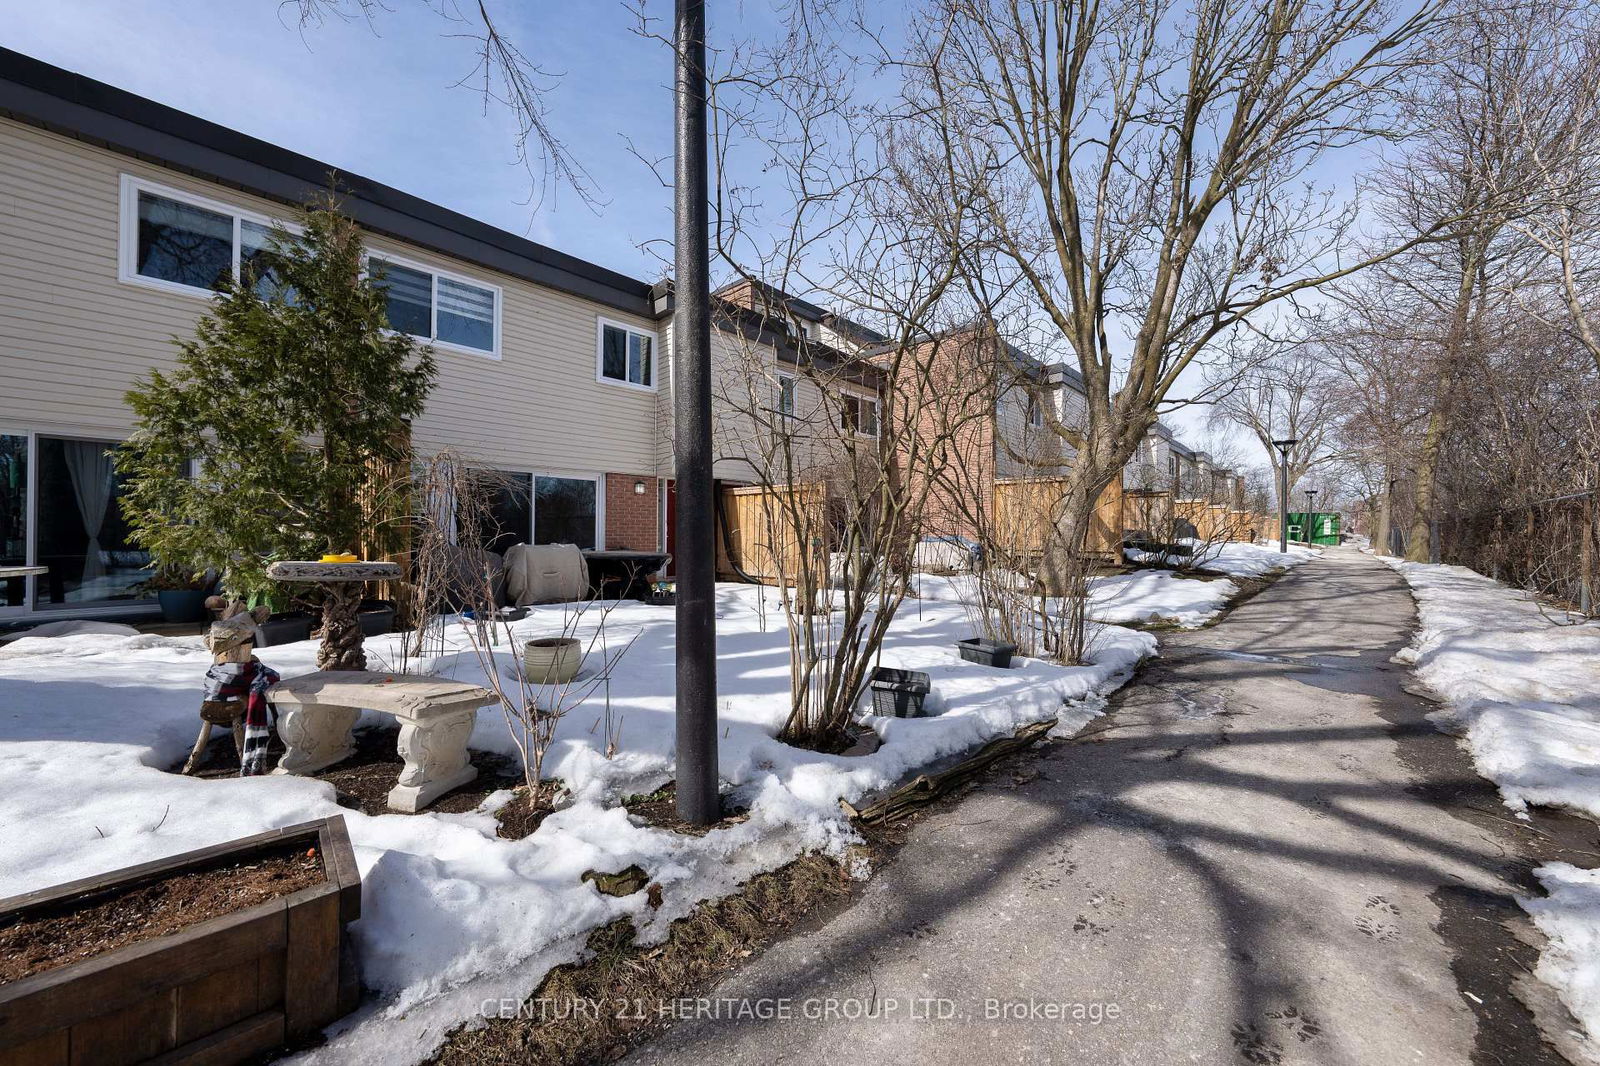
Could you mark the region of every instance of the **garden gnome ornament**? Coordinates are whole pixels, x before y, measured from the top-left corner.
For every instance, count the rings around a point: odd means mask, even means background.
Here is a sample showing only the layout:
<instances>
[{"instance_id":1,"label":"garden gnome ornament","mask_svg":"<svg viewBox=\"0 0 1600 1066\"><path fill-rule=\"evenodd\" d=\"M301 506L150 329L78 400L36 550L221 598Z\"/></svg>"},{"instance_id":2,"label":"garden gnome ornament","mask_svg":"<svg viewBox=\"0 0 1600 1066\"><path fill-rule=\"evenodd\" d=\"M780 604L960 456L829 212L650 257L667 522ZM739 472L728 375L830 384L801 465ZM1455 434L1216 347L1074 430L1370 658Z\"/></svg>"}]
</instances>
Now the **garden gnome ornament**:
<instances>
[{"instance_id":1,"label":"garden gnome ornament","mask_svg":"<svg viewBox=\"0 0 1600 1066\"><path fill-rule=\"evenodd\" d=\"M270 733L270 709L265 693L281 679L278 673L255 658L254 647L258 634L257 625L267 619L270 609L263 607L251 613L238 603L222 606L223 617L210 626L203 640L214 661L205 674L200 734L182 772L191 774L200 761L214 725L231 727L239 754L241 776L261 775L266 772L265 759Z\"/></svg>"}]
</instances>

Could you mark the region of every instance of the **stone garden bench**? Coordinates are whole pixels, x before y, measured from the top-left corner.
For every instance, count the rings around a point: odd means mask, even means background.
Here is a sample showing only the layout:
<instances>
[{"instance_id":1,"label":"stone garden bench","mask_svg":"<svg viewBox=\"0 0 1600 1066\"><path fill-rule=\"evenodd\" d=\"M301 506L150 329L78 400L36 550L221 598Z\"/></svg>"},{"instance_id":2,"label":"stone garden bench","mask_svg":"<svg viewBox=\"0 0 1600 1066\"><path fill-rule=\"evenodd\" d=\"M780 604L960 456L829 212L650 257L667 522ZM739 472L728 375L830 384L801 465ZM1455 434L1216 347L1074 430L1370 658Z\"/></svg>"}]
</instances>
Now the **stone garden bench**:
<instances>
[{"instance_id":1,"label":"stone garden bench","mask_svg":"<svg viewBox=\"0 0 1600 1066\"><path fill-rule=\"evenodd\" d=\"M280 774L310 775L344 760L353 752L352 730L363 708L392 716L400 725L397 750L405 762L396 786L387 794L390 809L414 814L444 793L476 778L477 770L468 763L467 745L478 708L496 702L495 694L481 687L443 678L364 671L320 671L280 682L267 692L279 714L278 729L287 749L274 772Z\"/></svg>"}]
</instances>

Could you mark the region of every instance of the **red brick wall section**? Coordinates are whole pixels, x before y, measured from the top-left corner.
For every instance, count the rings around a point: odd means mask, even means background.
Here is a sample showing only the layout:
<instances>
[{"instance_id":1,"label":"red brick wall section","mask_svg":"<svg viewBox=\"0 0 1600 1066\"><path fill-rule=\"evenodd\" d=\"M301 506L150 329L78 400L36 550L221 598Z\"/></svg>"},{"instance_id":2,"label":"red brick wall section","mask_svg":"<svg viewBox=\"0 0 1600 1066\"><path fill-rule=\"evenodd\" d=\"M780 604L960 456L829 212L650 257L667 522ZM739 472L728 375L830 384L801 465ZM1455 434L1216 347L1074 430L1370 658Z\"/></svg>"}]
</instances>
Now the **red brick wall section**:
<instances>
[{"instance_id":1,"label":"red brick wall section","mask_svg":"<svg viewBox=\"0 0 1600 1066\"><path fill-rule=\"evenodd\" d=\"M659 546L659 518L660 492L658 480L654 475L607 473L605 477L605 549L613 550L655 551ZM642 481L646 487L643 494L635 493L634 485Z\"/></svg>"},{"instance_id":2,"label":"red brick wall section","mask_svg":"<svg viewBox=\"0 0 1600 1066\"><path fill-rule=\"evenodd\" d=\"M921 464L938 470L937 477L915 469L906 471L910 482L923 497L922 536L956 535L978 540L981 526L991 523L995 473L995 446L992 390L984 384L992 375L980 340L965 335L952 335L919 348L913 357L928 366L927 396L904 396L901 406L914 405L922 447L930 451Z\"/></svg>"}]
</instances>

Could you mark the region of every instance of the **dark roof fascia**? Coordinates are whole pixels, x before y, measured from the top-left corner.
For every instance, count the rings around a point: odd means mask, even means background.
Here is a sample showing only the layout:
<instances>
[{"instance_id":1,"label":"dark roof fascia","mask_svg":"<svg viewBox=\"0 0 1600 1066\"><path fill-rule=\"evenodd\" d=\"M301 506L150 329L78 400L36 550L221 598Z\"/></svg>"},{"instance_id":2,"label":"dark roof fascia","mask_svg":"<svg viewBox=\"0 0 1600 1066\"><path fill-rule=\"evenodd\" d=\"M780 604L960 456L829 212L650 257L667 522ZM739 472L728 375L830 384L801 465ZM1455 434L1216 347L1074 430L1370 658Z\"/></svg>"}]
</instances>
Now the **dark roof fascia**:
<instances>
[{"instance_id":1,"label":"dark roof fascia","mask_svg":"<svg viewBox=\"0 0 1600 1066\"><path fill-rule=\"evenodd\" d=\"M753 286L758 289L764 301L779 309L786 310L801 318L827 325L843 333L851 334L865 345L881 343L887 339L882 334L843 315L830 311L803 299L789 295L769 283L755 279L748 279ZM718 289L712 294L715 298L743 284L747 280L742 278Z\"/></svg>"},{"instance_id":2,"label":"dark roof fascia","mask_svg":"<svg viewBox=\"0 0 1600 1066\"><path fill-rule=\"evenodd\" d=\"M282 203L298 207L328 187L329 173L336 173L345 212L370 231L628 312L652 318L649 284L526 239L370 179L339 171L330 165L11 50L0 48L0 115Z\"/></svg>"}]
</instances>

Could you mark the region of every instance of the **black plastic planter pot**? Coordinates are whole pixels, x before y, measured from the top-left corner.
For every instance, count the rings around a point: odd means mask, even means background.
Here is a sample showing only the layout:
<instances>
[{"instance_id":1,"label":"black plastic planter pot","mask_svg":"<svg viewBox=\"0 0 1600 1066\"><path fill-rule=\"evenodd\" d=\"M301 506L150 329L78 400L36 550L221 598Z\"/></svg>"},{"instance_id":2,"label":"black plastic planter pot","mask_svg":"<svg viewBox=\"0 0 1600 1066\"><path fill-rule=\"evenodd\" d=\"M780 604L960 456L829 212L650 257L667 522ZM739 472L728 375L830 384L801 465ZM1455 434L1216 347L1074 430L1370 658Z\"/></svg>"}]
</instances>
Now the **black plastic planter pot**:
<instances>
[{"instance_id":1,"label":"black plastic planter pot","mask_svg":"<svg viewBox=\"0 0 1600 1066\"><path fill-rule=\"evenodd\" d=\"M994 641L987 638L976 637L959 640L957 644L961 658L966 661L1002 669L1009 669L1017 646L1009 643Z\"/></svg>"},{"instance_id":2,"label":"black plastic planter pot","mask_svg":"<svg viewBox=\"0 0 1600 1066\"><path fill-rule=\"evenodd\" d=\"M919 671L903 670L879 667L874 670L869 680L873 703L873 713L882 716L909 718L922 716L924 700L930 689L930 680L927 674Z\"/></svg>"},{"instance_id":3,"label":"black plastic planter pot","mask_svg":"<svg viewBox=\"0 0 1600 1066\"><path fill-rule=\"evenodd\" d=\"M264 647L282 645L310 639L314 620L311 615L296 612L275 615L257 627L260 634L259 644Z\"/></svg>"},{"instance_id":4,"label":"black plastic planter pot","mask_svg":"<svg viewBox=\"0 0 1600 1066\"><path fill-rule=\"evenodd\" d=\"M358 613L358 623L364 637L374 637L383 635L392 631L396 612L394 604L388 601L375 601L363 601Z\"/></svg>"}]
</instances>

